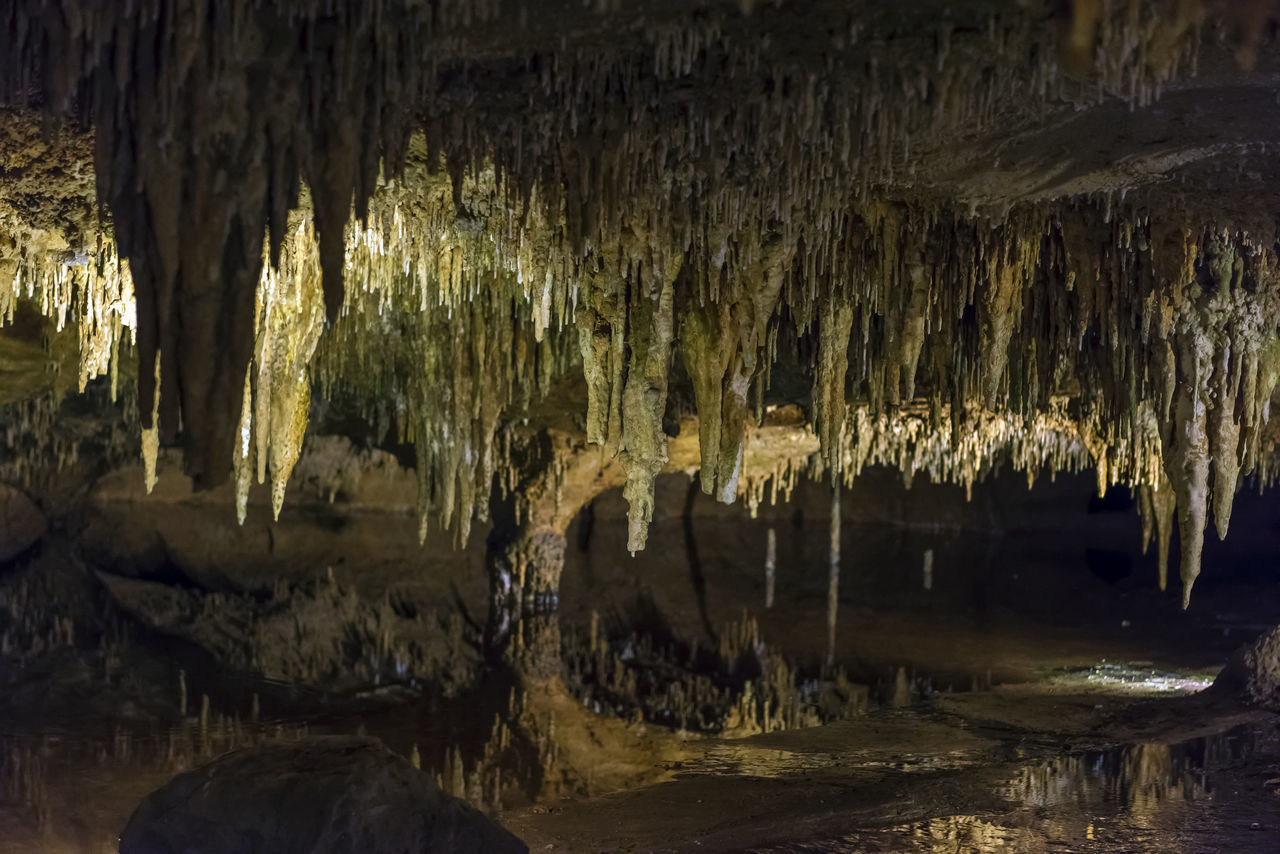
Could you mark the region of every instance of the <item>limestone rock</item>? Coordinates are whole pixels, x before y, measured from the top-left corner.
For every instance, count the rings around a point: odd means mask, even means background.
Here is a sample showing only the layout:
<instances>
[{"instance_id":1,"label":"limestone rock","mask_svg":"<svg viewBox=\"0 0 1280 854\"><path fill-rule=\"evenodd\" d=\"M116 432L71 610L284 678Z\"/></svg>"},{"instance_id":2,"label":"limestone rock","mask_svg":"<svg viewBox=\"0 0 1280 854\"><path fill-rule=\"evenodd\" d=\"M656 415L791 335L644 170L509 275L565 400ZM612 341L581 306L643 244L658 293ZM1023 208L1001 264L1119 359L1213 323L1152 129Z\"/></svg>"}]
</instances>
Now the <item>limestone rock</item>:
<instances>
[{"instance_id":1,"label":"limestone rock","mask_svg":"<svg viewBox=\"0 0 1280 854\"><path fill-rule=\"evenodd\" d=\"M1235 652L1214 682L1213 690L1239 697L1249 703L1280 710L1280 626L1267 632Z\"/></svg>"},{"instance_id":2,"label":"limestone rock","mask_svg":"<svg viewBox=\"0 0 1280 854\"><path fill-rule=\"evenodd\" d=\"M291 743L270 744L235 752L178 776L142 801L121 835L119 854L310 854L315 851L330 854L449 854L528 852L523 843L492 820L458 800L442 793L428 774L418 770L373 738L323 737Z\"/></svg>"},{"instance_id":3,"label":"limestone rock","mask_svg":"<svg viewBox=\"0 0 1280 854\"><path fill-rule=\"evenodd\" d=\"M4 484L0 484L0 563L5 562L26 550L43 536L47 528L46 520L43 514L25 494L17 488Z\"/></svg>"}]
</instances>

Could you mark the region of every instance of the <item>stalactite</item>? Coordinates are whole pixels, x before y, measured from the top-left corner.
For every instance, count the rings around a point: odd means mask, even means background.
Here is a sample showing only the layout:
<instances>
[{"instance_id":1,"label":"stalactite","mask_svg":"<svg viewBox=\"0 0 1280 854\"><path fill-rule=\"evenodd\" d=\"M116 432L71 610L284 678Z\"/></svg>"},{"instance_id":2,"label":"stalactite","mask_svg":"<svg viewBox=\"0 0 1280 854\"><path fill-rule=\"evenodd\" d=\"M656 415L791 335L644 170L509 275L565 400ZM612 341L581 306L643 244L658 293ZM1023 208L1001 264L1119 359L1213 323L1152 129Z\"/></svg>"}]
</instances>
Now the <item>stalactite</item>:
<instances>
[{"instance_id":1,"label":"stalactite","mask_svg":"<svg viewBox=\"0 0 1280 854\"><path fill-rule=\"evenodd\" d=\"M678 269L678 262L668 269L661 263L650 266L647 279L636 290L647 292L634 294L630 308L631 355L622 402L622 428L619 459L628 477L623 492L628 504L628 550L634 553L644 547L653 511L653 481L667 460L665 436L661 427L666 407L668 374L673 336L673 278Z\"/></svg>"},{"instance_id":2,"label":"stalactite","mask_svg":"<svg viewBox=\"0 0 1280 854\"><path fill-rule=\"evenodd\" d=\"M827 308L823 317L819 340L820 350L814 385L814 419L824 458L834 483L841 471L841 458L838 451L845 433L846 395L845 386L848 369L847 351L853 319L852 306L841 305Z\"/></svg>"},{"instance_id":3,"label":"stalactite","mask_svg":"<svg viewBox=\"0 0 1280 854\"><path fill-rule=\"evenodd\" d=\"M1239 352L1232 354L1230 347L1220 347L1215 354L1211 386L1214 395L1210 427L1213 462L1213 490L1212 503L1214 522L1219 538L1226 539L1234 497L1237 490L1241 467L1240 446L1241 425L1234 412L1240 377Z\"/></svg>"},{"instance_id":4,"label":"stalactite","mask_svg":"<svg viewBox=\"0 0 1280 854\"><path fill-rule=\"evenodd\" d=\"M970 487L1006 464L1031 476L1038 470L1081 471L1093 460L1075 421L1066 413L1066 401L1061 401L1052 409L1027 423L1019 417L974 413L969 430L956 445L950 432L933 429L928 413L918 408L904 408L894 415L871 416L867 406L851 406L847 418L850 427L840 450L844 483L850 484L866 465L887 465L909 474L924 472L935 482L950 482Z\"/></svg>"},{"instance_id":5,"label":"stalactite","mask_svg":"<svg viewBox=\"0 0 1280 854\"><path fill-rule=\"evenodd\" d=\"M1211 343L1198 329L1181 329L1175 355L1179 379L1174 396L1173 419L1165 439L1165 470L1176 498L1181 549L1181 574L1184 608L1189 605L1191 589L1200 570L1200 558L1208 512L1210 451L1207 424L1208 413L1207 388L1212 356Z\"/></svg>"},{"instance_id":6,"label":"stalactite","mask_svg":"<svg viewBox=\"0 0 1280 854\"><path fill-rule=\"evenodd\" d=\"M1158 542L1158 585L1161 592L1167 588L1167 584L1170 548L1174 534L1174 519L1177 508L1176 503L1176 496L1163 471L1158 487L1152 487L1152 505L1155 521L1155 532Z\"/></svg>"},{"instance_id":7,"label":"stalactite","mask_svg":"<svg viewBox=\"0 0 1280 854\"><path fill-rule=\"evenodd\" d=\"M692 306L681 313L679 344L686 368L691 378L699 414L700 478L703 491L729 504L736 498L738 477L742 462L742 435L746 414L746 385L750 375L744 374L736 327L728 301L702 306Z\"/></svg>"}]
</instances>

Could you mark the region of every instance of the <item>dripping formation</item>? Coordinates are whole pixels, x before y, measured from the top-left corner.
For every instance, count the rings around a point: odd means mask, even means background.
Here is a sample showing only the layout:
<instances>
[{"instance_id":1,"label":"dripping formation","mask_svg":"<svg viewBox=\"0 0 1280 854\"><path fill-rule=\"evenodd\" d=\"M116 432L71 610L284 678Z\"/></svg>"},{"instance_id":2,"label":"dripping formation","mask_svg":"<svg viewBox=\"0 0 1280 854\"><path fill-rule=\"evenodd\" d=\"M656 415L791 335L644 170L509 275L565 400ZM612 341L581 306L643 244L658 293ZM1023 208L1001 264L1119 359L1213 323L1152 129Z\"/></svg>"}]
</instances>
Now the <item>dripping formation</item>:
<instances>
[{"instance_id":1,"label":"dripping formation","mask_svg":"<svg viewBox=\"0 0 1280 854\"><path fill-rule=\"evenodd\" d=\"M1184 607L1198 574L1205 528L1227 535L1232 498L1246 476L1276 471L1266 425L1280 367L1275 199L1262 192L1248 205L1204 201L1212 155L1161 152L1170 174L1117 176L1086 161L1050 170L1027 154L979 186L956 178L1005 124L1023 122L1052 143L1055 123L1081 109L1158 112L1201 72L1229 79L1262 62L1266 5L1157 0L1074 5L1063 19L992 1L941 17L907 10L901 32L930 33L928 48L894 43L895 21L867 25L838 3L742 10L707 2L687 11L574 12L560 34L515 3L384 4L144 2L100 7L64 0L37 16L20 3L5 8L4 100L15 128L39 121L80 163L76 205L47 220L5 207L13 249L0 259L0 314L10 320L20 299L78 333L80 387L131 360L148 488L162 447L181 440L187 472L199 487L234 479L242 522L251 482L268 483L278 517L315 399L346 398L376 433L415 450L421 537L434 520L463 540L510 493L527 519L534 513L519 457L539 429L564 429L566 399L577 438L553 454L552 473L578 454L618 463L629 508L629 550L645 547L659 472L697 466L707 495L755 504L805 474L847 484L868 464L970 486L1003 464L1028 474L1095 468L1100 491L1119 483L1137 489L1145 541L1156 538L1163 580L1176 518ZM748 436L799 404L802 453L753 458ZM686 386L696 420L696 463L677 447ZM592 38L605 24L636 37L625 51ZM1266 160L1266 143L1245 130L1233 152ZM497 33L515 20L529 26L519 46Z\"/></svg>"}]
</instances>

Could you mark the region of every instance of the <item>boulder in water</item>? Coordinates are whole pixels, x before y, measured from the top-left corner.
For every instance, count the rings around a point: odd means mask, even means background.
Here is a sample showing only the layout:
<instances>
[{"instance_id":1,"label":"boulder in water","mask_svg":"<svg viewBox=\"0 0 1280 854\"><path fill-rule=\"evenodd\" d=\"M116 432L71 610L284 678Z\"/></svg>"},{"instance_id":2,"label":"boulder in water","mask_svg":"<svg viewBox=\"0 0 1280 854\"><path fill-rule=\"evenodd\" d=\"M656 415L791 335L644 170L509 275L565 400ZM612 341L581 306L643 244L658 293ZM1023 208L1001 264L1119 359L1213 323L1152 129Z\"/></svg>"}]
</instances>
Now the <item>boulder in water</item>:
<instances>
[{"instance_id":1,"label":"boulder in water","mask_svg":"<svg viewBox=\"0 0 1280 854\"><path fill-rule=\"evenodd\" d=\"M528 854L526 845L491 819L439 790L432 778L386 748L378 739L357 737L320 737L289 743L274 743L234 752L177 777L147 797L132 816L120 839L119 854L438 854Z\"/></svg>"},{"instance_id":2,"label":"boulder in water","mask_svg":"<svg viewBox=\"0 0 1280 854\"><path fill-rule=\"evenodd\" d=\"M22 491L10 485L0 483L0 563L4 563L28 549L44 535L47 525L44 515Z\"/></svg>"}]
</instances>

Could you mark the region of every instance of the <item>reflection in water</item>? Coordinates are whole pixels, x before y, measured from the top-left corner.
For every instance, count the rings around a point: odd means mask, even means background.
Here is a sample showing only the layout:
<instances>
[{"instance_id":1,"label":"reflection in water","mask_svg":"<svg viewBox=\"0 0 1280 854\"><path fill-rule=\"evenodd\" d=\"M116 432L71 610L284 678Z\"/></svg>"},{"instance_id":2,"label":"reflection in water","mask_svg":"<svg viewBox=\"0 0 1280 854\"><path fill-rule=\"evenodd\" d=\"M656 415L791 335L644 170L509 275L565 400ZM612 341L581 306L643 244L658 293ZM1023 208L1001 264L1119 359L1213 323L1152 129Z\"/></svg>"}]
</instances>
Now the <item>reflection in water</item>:
<instances>
[{"instance_id":1,"label":"reflection in water","mask_svg":"<svg viewBox=\"0 0 1280 854\"><path fill-rule=\"evenodd\" d=\"M1213 799L1218 791L1217 776L1253 756L1259 733L1248 726L1178 744L1140 744L1043 760L1020 768L996 793L1015 807L1004 815L955 815L936 817L823 842L767 850L796 851L939 854L1004 854L1010 852L1081 851L1200 851L1191 832L1198 815L1191 811L1196 802ZM1222 828L1214 824L1215 850L1237 852L1276 851L1275 828L1263 828L1255 821ZM1274 805L1252 801L1250 816ZM1247 792L1245 797L1262 797L1266 791Z\"/></svg>"},{"instance_id":2,"label":"reflection in water","mask_svg":"<svg viewBox=\"0 0 1280 854\"><path fill-rule=\"evenodd\" d=\"M836 651L836 630L839 599L839 587L841 544L841 525L840 490L837 486L832 491L830 522L830 535L828 585L828 608L827 615L828 637L826 660L827 666L831 667L834 663Z\"/></svg>"},{"instance_id":3,"label":"reflection in water","mask_svg":"<svg viewBox=\"0 0 1280 854\"><path fill-rule=\"evenodd\" d=\"M1280 759L1280 746L1273 728L1260 731L1249 727L1173 745L1148 743L1028 761L994 784L995 802L980 793L983 765L990 762L995 742L970 734L967 747L956 742L959 733L912 710L854 724L810 730L784 750L750 740L713 739L674 769L677 777L701 777L725 785L766 778L803 789L816 779L844 779L847 785L874 787L910 777L963 779L968 795L958 803L989 802L988 813L935 816L827 840L759 850L834 852L913 852L920 854L998 854L1003 852L1268 851L1268 836L1249 829L1250 822L1280 810L1259 779L1249 790L1222 776L1242 767L1257 768ZM214 714L186 719L181 725L140 737L118 729L93 737L85 735L0 736L0 852L108 852L124 817L143 796L177 772L230 749L267 738L295 738L306 734L306 728L252 725ZM1207 849L1183 842L1206 802L1221 811L1220 796L1245 791L1243 839ZM478 801L490 807L502 780L490 787L464 767L455 750L448 754L438 777L444 789L476 800L476 784L485 789ZM550 772L558 745L582 736L569 731L578 719L559 714L543 734L547 742L528 758ZM924 816L958 806L925 786L895 808ZM879 748L843 749L839 746L869 730L888 736ZM1222 829L1214 825L1211 838L1227 839ZM955 778L957 771L979 776Z\"/></svg>"},{"instance_id":4,"label":"reflection in water","mask_svg":"<svg viewBox=\"0 0 1280 854\"><path fill-rule=\"evenodd\" d=\"M7 708L41 711L4 717L0 738L0 854L107 852L137 801L176 774L236 746L306 734L368 732L437 777L446 791L512 817L532 802L547 816L562 796L607 791L611 762L645 780L672 777L680 792L728 792L720 812L695 797L653 807L637 782L634 811L614 821L579 800L587 840L616 826L669 841L674 817L722 828L751 819L777 843L821 835L831 840L780 850L906 852L1270 850L1264 847L1169 847L1188 811L1219 799L1218 769L1252 749L1240 735L1178 745L1151 745L1049 759L1056 733L986 732L981 714L932 716L928 706L950 685L965 686L970 670L940 675L917 659L974 669L974 687L990 688L989 660L1021 655L1042 627L1017 629L998 598L1017 587L1001 568L1026 566L1028 560L985 560L984 551L936 540L902 539L888 558L859 539L857 572L839 577L840 515L834 513L820 536L801 537L788 529L742 544L751 561L710 549L675 561L653 560L578 592L580 619L551 634L563 655L566 691L553 702L529 703L506 682L426 695L384 686L336 699L258 680L224 685L219 672L163 641L163 666L151 664L121 630L100 635L53 620L66 609L48 605L48 620L33 620L31 604L12 609L3 674L37 703L5 688ZM1114 653L1101 643L1086 654L1027 658L1053 663L1044 680L1053 692L1182 693L1201 684L1191 672L1158 671L1151 663L1080 665ZM975 574L997 603L990 626L944 616L973 589ZM1043 614L1061 606L1067 588L1047 583L1062 575L1036 564ZM1280 806L1280 800L1258 787L1280 770L1256 780L1244 828ZM821 798L849 797L856 805L815 830L799 821L810 810L834 814ZM435 625L420 605L388 605L396 619L421 628ZM294 715L308 723L285 729L257 724L259 691L267 716ZM845 718L851 725L813 728L794 740L768 736ZM737 796L763 789L769 792L748 815ZM692 581L697 607L684 606L667 590L686 590ZM742 836L731 845L696 850L740 850L764 837ZM461 646L462 631L449 627L443 648ZM829 668L838 608L842 633ZM648 579L643 591L622 582L636 576ZM761 547L766 561L765 590L760 590ZM577 759L598 755L600 769ZM774 607L758 612L760 593ZM1016 754L1023 767L1001 765Z\"/></svg>"},{"instance_id":5,"label":"reflection in water","mask_svg":"<svg viewBox=\"0 0 1280 854\"><path fill-rule=\"evenodd\" d=\"M764 608L769 609L773 607L776 576L777 552L776 545L777 541L775 527L769 526L767 533L765 571L766 587Z\"/></svg>"},{"instance_id":6,"label":"reflection in water","mask_svg":"<svg viewBox=\"0 0 1280 854\"><path fill-rule=\"evenodd\" d=\"M203 713L164 730L140 736L118 726L99 734L50 731L37 735L0 733L0 852L55 854L114 852L116 837L126 817L144 796L176 774L226 752L271 740L292 740L306 736L309 729L303 725L245 723L237 718L209 713L205 704Z\"/></svg>"}]
</instances>

